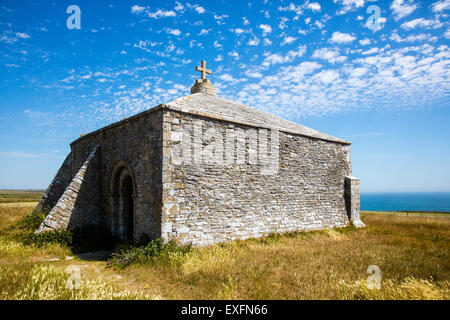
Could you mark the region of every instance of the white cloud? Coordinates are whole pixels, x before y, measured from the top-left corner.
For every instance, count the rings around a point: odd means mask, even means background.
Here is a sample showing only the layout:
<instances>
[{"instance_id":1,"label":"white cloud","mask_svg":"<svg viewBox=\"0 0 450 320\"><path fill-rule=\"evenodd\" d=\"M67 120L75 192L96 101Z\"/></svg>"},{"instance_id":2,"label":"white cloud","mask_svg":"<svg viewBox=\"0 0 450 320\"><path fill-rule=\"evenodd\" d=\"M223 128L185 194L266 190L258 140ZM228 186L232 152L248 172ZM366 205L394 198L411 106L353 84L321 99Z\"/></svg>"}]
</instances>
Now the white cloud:
<instances>
[{"instance_id":1,"label":"white cloud","mask_svg":"<svg viewBox=\"0 0 450 320\"><path fill-rule=\"evenodd\" d=\"M220 79L227 82L238 82L238 80L234 78L234 77L229 74L223 74L219 76Z\"/></svg>"},{"instance_id":2,"label":"white cloud","mask_svg":"<svg viewBox=\"0 0 450 320\"><path fill-rule=\"evenodd\" d=\"M294 59L298 57L302 57L306 52L306 46L299 46L297 50L291 50L286 54L267 54L262 64L265 68L269 67L270 65L284 63L290 62L294 60Z\"/></svg>"},{"instance_id":3,"label":"white cloud","mask_svg":"<svg viewBox=\"0 0 450 320\"><path fill-rule=\"evenodd\" d=\"M288 11L295 12L297 16L301 15L303 14L303 10L301 6L299 5L295 5L294 3L290 3L288 6L284 7L279 6L278 9L278 11L283 11L281 12Z\"/></svg>"},{"instance_id":4,"label":"white cloud","mask_svg":"<svg viewBox=\"0 0 450 320\"><path fill-rule=\"evenodd\" d=\"M263 41L264 46L268 46L272 45L272 41L270 39L266 38L264 38Z\"/></svg>"},{"instance_id":5,"label":"white cloud","mask_svg":"<svg viewBox=\"0 0 450 320\"><path fill-rule=\"evenodd\" d=\"M236 60L239 60L240 57L237 51L234 50L234 51L229 52L228 55L232 57Z\"/></svg>"},{"instance_id":6,"label":"white cloud","mask_svg":"<svg viewBox=\"0 0 450 320\"><path fill-rule=\"evenodd\" d=\"M316 75L317 78L324 83L329 84L339 79L339 73L334 70L324 70L322 71Z\"/></svg>"},{"instance_id":7,"label":"white cloud","mask_svg":"<svg viewBox=\"0 0 450 320\"><path fill-rule=\"evenodd\" d=\"M131 13L142 13L144 10L146 8L138 5L133 5L131 8Z\"/></svg>"},{"instance_id":8,"label":"white cloud","mask_svg":"<svg viewBox=\"0 0 450 320\"><path fill-rule=\"evenodd\" d=\"M295 37L290 36L286 36L286 38L285 36L281 44L281 45L290 44L291 44L297 40L297 38Z\"/></svg>"},{"instance_id":9,"label":"white cloud","mask_svg":"<svg viewBox=\"0 0 450 320\"><path fill-rule=\"evenodd\" d=\"M176 5L174 9L174 10L179 11L183 11L184 9L184 7L180 2L176 1Z\"/></svg>"},{"instance_id":10,"label":"white cloud","mask_svg":"<svg viewBox=\"0 0 450 320\"><path fill-rule=\"evenodd\" d=\"M270 66L271 64L275 64L282 63L289 61L285 57L279 54L269 54L265 59L263 63L264 66Z\"/></svg>"},{"instance_id":11,"label":"white cloud","mask_svg":"<svg viewBox=\"0 0 450 320\"><path fill-rule=\"evenodd\" d=\"M155 19L157 19L165 17L175 17L176 15L177 14L173 11L171 10L165 11L167 10L161 10L159 9L155 12L148 12L148 17Z\"/></svg>"},{"instance_id":12,"label":"white cloud","mask_svg":"<svg viewBox=\"0 0 450 320\"><path fill-rule=\"evenodd\" d=\"M406 22L404 22L401 26L402 29L409 30L419 27L421 27L427 29L436 29L442 27L443 25L444 24L437 20L428 20L423 18L419 18Z\"/></svg>"},{"instance_id":13,"label":"white cloud","mask_svg":"<svg viewBox=\"0 0 450 320\"><path fill-rule=\"evenodd\" d=\"M372 48L361 53L363 55L370 55L378 52L379 50L379 48L375 47Z\"/></svg>"},{"instance_id":14,"label":"white cloud","mask_svg":"<svg viewBox=\"0 0 450 320\"><path fill-rule=\"evenodd\" d=\"M341 7L337 12L338 15L342 15L347 13L347 12L355 10L360 8L364 6L364 0L333 0L334 3L338 3L342 6Z\"/></svg>"},{"instance_id":15,"label":"white cloud","mask_svg":"<svg viewBox=\"0 0 450 320\"><path fill-rule=\"evenodd\" d=\"M257 27L263 30L263 36L265 36L270 33L272 32L272 27L269 25L263 24L261 24Z\"/></svg>"},{"instance_id":16,"label":"white cloud","mask_svg":"<svg viewBox=\"0 0 450 320\"><path fill-rule=\"evenodd\" d=\"M281 19L280 23L278 27L283 30L284 29L288 28L287 27L287 26L286 22L290 20L289 19L285 17L281 17Z\"/></svg>"},{"instance_id":17,"label":"white cloud","mask_svg":"<svg viewBox=\"0 0 450 320\"><path fill-rule=\"evenodd\" d=\"M317 20L314 24L320 29L322 29L325 25L321 22Z\"/></svg>"},{"instance_id":18,"label":"white cloud","mask_svg":"<svg viewBox=\"0 0 450 320\"><path fill-rule=\"evenodd\" d=\"M222 21L230 16L223 14L225 15L220 15L214 14L214 18L219 25L226 24L224 23L226 22Z\"/></svg>"},{"instance_id":19,"label":"white cloud","mask_svg":"<svg viewBox=\"0 0 450 320\"><path fill-rule=\"evenodd\" d=\"M370 39L366 38L358 41L360 42L359 43L362 45L369 45L371 43Z\"/></svg>"},{"instance_id":20,"label":"white cloud","mask_svg":"<svg viewBox=\"0 0 450 320\"><path fill-rule=\"evenodd\" d=\"M346 60L348 58L344 56L340 56L339 52L338 50L334 50L327 48L321 48L323 49L319 49L315 50L312 56L312 58L325 60L331 63L341 62Z\"/></svg>"},{"instance_id":21,"label":"white cloud","mask_svg":"<svg viewBox=\"0 0 450 320\"><path fill-rule=\"evenodd\" d=\"M198 14L202 14L206 11L202 6L198 6L194 9L196 10Z\"/></svg>"},{"instance_id":22,"label":"white cloud","mask_svg":"<svg viewBox=\"0 0 450 320\"><path fill-rule=\"evenodd\" d=\"M422 41L433 42L437 41L437 37L430 34L423 34L410 35L405 38L400 37L396 32L393 32L389 38L389 39L398 43L406 42L413 43L411 42Z\"/></svg>"},{"instance_id":23,"label":"white cloud","mask_svg":"<svg viewBox=\"0 0 450 320\"><path fill-rule=\"evenodd\" d=\"M431 5L433 13L434 12L442 12L442 11L450 9L450 0L441 0L436 2Z\"/></svg>"},{"instance_id":24,"label":"white cloud","mask_svg":"<svg viewBox=\"0 0 450 320\"><path fill-rule=\"evenodd\" d=\"M31 37L27 34L25 33L23 33L17 32L19 33L15 33L16 37L24 39L27 39Z\"/></svg>"},{"instance_id":25,"label":"white cloud","mask_svg":"<svg viewBox=\"0 0 450 320\"><path fill-rule=\"evenodd\" d=\"M354 78L355 77L360 77L368 72L368 69L366 68L358 67L360 68L355 68L350 71L349 76Z\"/></svg>"},{"instance_id":26,"label":"white cloud","mask_svg":"<svg viewBox=\"0 0 450 320\"><path fill-rule=\"evenodd\" d=\"M245 30L241 28L237 28L233 29L230 29L231 31L237 34L241 34L245 32Z\"/></svg>"},{"instance_id":27,"label":"white cloud","mask_svg":"<svg viewBox=\"0 0 450 320\"><path fill-rule=\"evenodd\" d=\"M262 76L262 74L261 73L257 71L247 70L245 73L245 74L247 77L256 78L261 78Z\"/></svg>"},{"instance_id":28,"label":"white cloud","mask_svg":"<svg viewBox=\"0 0 450 320\"><path fill-rule=\"evenodd\" d=\"M414 11L416 10L418 6L411 1L407 1L408 3L407 2L406 4L404 0L393 0L393 1L390 7L395 15L395 19L398 20L409 15Z\"/></svg>"},{"instance_id":29,"label":"white cloud","mask_svg":"<svg viewBox=\"0 0 450 320\"><path fill-rule=\"evenodd\" d=\"M315 2L311 3L309 3L307 4L307 8L313 11L321 12L319 11L321 11L321 7L319 3Z\"/></svg>"},{"instance_id":30,"label":"white cloud","mask_svg":"<svg viewBox=\"0 0 450 320\"><path fill-rule=\"evenodd\" d=\"M385 17L379 17L377 21L373 21L368 19L364 25L364 27L365 27L374 31L378 31L383 28L387 20ZM377 25L372 24L372 23L376 23Z\"/></svg>"},{"instance_id":31,"label":"white cloud","mask_svg":"<svg viewBox=\"0 0 450 320\"><path fill-rule=\"evenodd\" d=\"M168 29L165 31L169 34L171 34L177 36L181 35L181 31L178 29Z\"/></svg>"},{"instance_id":32,"label":"white cloud","mask_svg":"<svg viewBox=\"0 0 450 320\"><path fill-rule=\"evenodd\" d=\"M342 33L338 31L337 31L333 33L331 38L330 40L331 42L340 43L348 43L353 41L356 40L356 37L346 33Z\"/></svg>"},{"instance_id":33,"label":"white cloud","mask_svg":"<svg viewBox=\"0 0 450 320\"><path fill-rule=\"evenodd\" d=\"M253 46L257 46L260 42L259 38L255 37L254 37L248 41L248 45Z\"/></svg>"}]
</instances>

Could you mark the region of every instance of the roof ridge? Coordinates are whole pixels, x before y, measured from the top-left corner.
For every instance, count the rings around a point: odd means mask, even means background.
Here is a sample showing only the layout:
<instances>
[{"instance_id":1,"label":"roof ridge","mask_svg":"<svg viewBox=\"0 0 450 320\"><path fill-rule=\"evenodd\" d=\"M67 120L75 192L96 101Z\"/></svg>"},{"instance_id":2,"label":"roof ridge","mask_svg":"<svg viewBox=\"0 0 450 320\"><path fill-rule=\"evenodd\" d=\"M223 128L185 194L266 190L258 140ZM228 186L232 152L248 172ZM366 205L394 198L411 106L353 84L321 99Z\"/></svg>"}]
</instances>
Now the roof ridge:
<instances>
[{"instance_id":1,"label":"roof ridge","mask_svg":"<svg viewBox=\"0 0 450 320\"><path fill-rule=\"evenodd\" d=\"M295 122L291 121L244 104L240 102L233 101L218 97L216 95L200 93L196 93L179 98L168 103L164 104L167 108L177 111L208 117L215 119L244 124L256 127L269 128L274 128L284 132L306 136L323 140L336 142L346 144L351 144L351 142L329 135ZM244 114L239 115L238 111L244 110L235 110L235 115L228 113L232 110L232 106L238 107L242 108L255 115L261 117L251 117L246 119ZM219 104L215 103L215 108L208 106L208 102L212 102L214 99L228 105L219 110ZM194 103L199 99L204 100L206 104L202 105Z\"/></svg>"}]
</instances>

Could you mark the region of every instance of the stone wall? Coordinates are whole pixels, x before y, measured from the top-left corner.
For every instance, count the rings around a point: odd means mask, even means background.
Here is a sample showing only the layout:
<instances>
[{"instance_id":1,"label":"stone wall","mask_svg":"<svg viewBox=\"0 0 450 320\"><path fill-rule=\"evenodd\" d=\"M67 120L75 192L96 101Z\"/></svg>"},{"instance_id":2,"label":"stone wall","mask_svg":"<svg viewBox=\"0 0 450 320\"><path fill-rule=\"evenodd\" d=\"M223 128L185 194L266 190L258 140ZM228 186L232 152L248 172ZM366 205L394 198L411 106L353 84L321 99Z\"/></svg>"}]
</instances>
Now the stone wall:
<instances>
[{"instance_id":1,"label":"stone wall","mask_svg":"<svg viewBox=\"0 0 450 320\"><path fill-rule=\"evenodd\" d=\"M353 225L359 228L365 226L363 222L360 219L360 181L358 178L351 176L347 176L345 179L345 195L347 211L348 216Z\"/></svg>"},{"instance_id":2,"label":"stone wall","mask_svg":"<svg viewBox=\"0 0 450 320\"><path fill-rule=\"evenodd\" d=\"M114 233L119 236L120 229L118 227L117 216L114 212L114 200L118 195L113 193L113 172L120 166L125 166L131 173L135 190L134 205L134 238L139 239L144 233L153 238L160 237L161 187L161 148L162 114L160 110L155 111L142 113L101 129L82 137L71 144L73 159L73 168L81 166L86 156L96 144L100 144L100 164L98 169L101 177L101 184L99 190L101 197L100 203L105 220Z\"/></svg>"},{"instance_id":3,"label":"stone wall","mask_svg":"<svg viewBox=\"0 0 450 320\"><path fill-rule=\"evenodd\" d=\"M35 211L45 210L49 210L54 207L70 183L73 177L71 170L72 168L72 153L69 153L58 171L56 175L47 189L44 193L43 196L36 207Z\"/></svg>"},{"instance_id":4,"label":"stone wall","mask_svg":"<svg viewBox=\"0 0 450 320\"><path fill-rule=\"evenodd\" d=\"M100 162L98 152L99 147L97 144L91 152L79 170L56 204L51 210L37 231L37 233L60 229L71 229L85 225L95 224L96 225L101 225L104 223L101 208L101 196L98 191L100 187L100 181L99 168Z\"/></svg>"},{"instance_id":5,"label":"stone wall","mask_svg":"<svg viewBox=\"0 0 450 320\"><path fill-rule=\"evenodd\" d=\"M59 200L45 226L52 229L52 216L69 228L84 223L104 223L119 237L129 223L123 220L126 210L119 210L124 202L120 182L132 180L132 196L133 208L133 237L136 241L144 234L152 238L162 237L196 245L205 245L241 238L259 237L271 233L339 227L348 225L347 207L351 208L354 217L359 209L359 187L352 182L346 185L345 177L351 175L350 145L344 141L329 141L324 134L311 137L301 133L287 133L280 127L270 130L246 123L235 123L199 112L195 114L160 106L83 136L71 144L71 152L47 192L46 200L41 202L51 205L58 196ZM73 212L77 212L78 222L70 223Z\"/></svg>"},{"instance_id":6,"label":"stone wall","mask_svg":"<svg viewBox=\"0 0 450 320\"><path fill-rule=\"evenodd\" d=\"M347 225L349 221L347 214L344 193L344 177L351 174L350 155L350 145L282 132L278 133L279 149L277 170L272 174L263 174L267 164L267 159L277 159L270 151L278 152L271 147L271 139L276 137L276 131L263 133L267 136L267 144L255 142L255 135L260 136L258 128L208 118L175 111L165 111L163 122L163 185L162 236L167 239L176 239L184 243L191 242L196 245L205 245L240 238L258 237L271 233L339 227ZM222 152L213 153L212 162L204 161L205 150L211 155L211 144L224 147ZM194 128L200 124L202 136L208 135L206 139L195 137ZM183 153L183 146L186 142L191 148ZM237 137L227 137L227 133L235 132ZM221 134L210 137L213 130ZM196 155L199 151L204 153L200 158ZM234 141L234 146L230 148L230 141ZM266 152L270 153L264 158Z\"/></svg>"}]
</instances>

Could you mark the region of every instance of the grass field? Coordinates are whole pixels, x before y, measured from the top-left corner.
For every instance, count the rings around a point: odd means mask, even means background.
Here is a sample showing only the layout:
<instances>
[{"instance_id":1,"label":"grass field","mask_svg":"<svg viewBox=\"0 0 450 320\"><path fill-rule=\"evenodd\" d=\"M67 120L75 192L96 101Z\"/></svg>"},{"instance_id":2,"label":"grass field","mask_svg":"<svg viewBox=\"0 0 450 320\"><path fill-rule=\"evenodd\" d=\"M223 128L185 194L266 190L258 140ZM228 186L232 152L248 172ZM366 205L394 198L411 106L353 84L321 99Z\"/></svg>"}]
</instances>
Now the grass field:
<instances>
[{"instance_id":1,"label":"grass field","mask_svg":"<svg viewBox=\"0 0 450 320\"><path fill-rule=\"evenodd\" d=\"M40 190L0 190L0 204L13 203L38 202L41 198L43 194L44 191Z\"/></svg>"},{"instance_id":2,"label":"grass field","mask_svg":"<svg viewBox=\"0 0 450 320\"><path fill-rule=\"evenodd\" d=\"M195 248L187 254L173 254L122 269L105 268L106 261L88 261L75 256L68 249L55 244L40 248L25 245L20 241L29 230L23 230L19 222L33 207L0 207L0 299L450 299L450 215L430 216L423 214L415 216L363 213L362 218L367 227L359 230L349 227L340 229L293 233L284 235L271 235L265 238L239 241L203 248ZM70 275L64 271L70 264L81 269L82 287L77 290L68 290L65 283ZM366 272L369 265L377 265L381 271L381 289L369 289L365 283L369 276Z\"/></svg>"},{"instance_id":3,"label":"grass field","mask_svg":"<svg viewBox=\"0 0 450 320\"><path fill-rule=\"evenodd\" d=\"M450 212L435 212L413 211L409 212L401 211L361 211L362 216L363 215L383 215L404 216L414 216L435 217L450 217Z\"/></svg>"}]
</instances>

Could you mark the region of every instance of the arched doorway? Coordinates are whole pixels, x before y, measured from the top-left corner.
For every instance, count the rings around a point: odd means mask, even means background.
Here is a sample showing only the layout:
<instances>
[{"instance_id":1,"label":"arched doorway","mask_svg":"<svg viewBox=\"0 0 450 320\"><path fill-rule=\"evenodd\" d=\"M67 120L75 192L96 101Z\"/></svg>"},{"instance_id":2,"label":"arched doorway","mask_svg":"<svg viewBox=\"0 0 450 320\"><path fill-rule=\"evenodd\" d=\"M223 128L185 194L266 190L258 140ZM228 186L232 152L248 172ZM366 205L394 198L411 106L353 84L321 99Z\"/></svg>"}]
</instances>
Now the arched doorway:
<instances>
[{"instance_id":1,"label":"arched doorway","mask_svg":"<svg viewBox=\"0 0 450 320\"><path fill-rule=\"evenodd\" d=\"M134 207L133 198L134 194L133 189L132 180L131 176L127 175L122 182L121 189L121 194L123 199L122 203L123 221L124 228L123 229L124 240L129 241L133 241L134 227Z\"/></svg>"},{"instance_id":2,"label":"arched doorway","mask_svg":"<svg viewBox=\"0 0 450 320\"><path fill-rule=\"evenodd\" d=\"M132 173L128 166L121 161L113 170L111 188L111 222L110 224L112 233L117 236L122 242L131 242L134 240L135 226L135 187Z\"/></svg>"}]
</instances>

